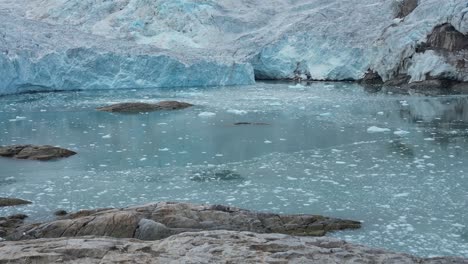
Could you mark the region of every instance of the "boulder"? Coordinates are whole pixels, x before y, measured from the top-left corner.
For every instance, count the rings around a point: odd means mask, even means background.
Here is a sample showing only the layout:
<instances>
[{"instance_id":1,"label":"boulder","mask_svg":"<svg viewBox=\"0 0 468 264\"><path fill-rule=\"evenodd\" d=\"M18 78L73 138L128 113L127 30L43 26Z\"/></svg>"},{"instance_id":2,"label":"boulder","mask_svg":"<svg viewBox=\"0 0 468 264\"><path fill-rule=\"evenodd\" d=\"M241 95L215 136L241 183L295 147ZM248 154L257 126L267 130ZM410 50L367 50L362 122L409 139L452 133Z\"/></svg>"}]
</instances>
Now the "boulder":
<instances>
[{"instance_id":1,"label":"boulder","mask_svg":"<svg viewBox=\"0 0 468 264\"><path fill-rule=\"evenodd\" d=\"M45 161L54 159L70 157L78 153L70 150L52 146L48 145L43 145L39 146L33 145L13 145L11 146L0 147L0 157L5 157L19 159L24 159Z\"/></svg>"},{"instance_id":2,"label":"boulder","mask_svg":"<svg viewBox=\"0 0 468 264\"><path fill-rule=\"evenodd\" d=\"M61 219L41 224L24 225L16 230L8 238L14 240L84 236L90 235L122 238L161 239L176 234L189 231L220 230L249 231L260 233L279 233L304 236L323 236L329 231L360 227L361 223L356 221L336 219L317 215L285 215L257 212L221 205L201 205L171 202L161 202L144 205L119 209L106 209L73 213L63 216Z\"/></svg>"},{"instance_id":3,"label":"boulder","mask_svg":"<svg viewBox=\"0 0 468 264\"><path fill-rule=\"evenodd\" d=\"M29 204L33 203L31 202L26 200L15 198L8 198L0 197L0 207L13 206Z\"/></svg>"},{"instance_id":4,"label":"boulder","mask_svg":"<svg viewBox=\"0 0 468 264\"><path fill-rule=\"evenodd\" d=\"M103 107L97 108L98 111L112 112L129 113L135 113L148 112L162 110L172 110L185 109L194 105L188 103L175 101L162 101L154 104L148 103L134 102L120 103L111 105Z\"/></svg>"},{"instance_id":5,"label":"boulder","mask_svg":"<svg viewBox=\"0 0 468 264\"><path fill-rule=\"evenodd\" d=\"M467 259L451 257L431 258L423 258L355 245L338 239L322 237L301 237L277 234L259 234L255 233L219 230L220 231L189 232L172 236L159 241L145 241L130 239L120 239L105 237L61 238L0 242L0 263L166 263L283 263L325 263L329 264L350 263L383 263L416 264L468 263Z\"/></svg>"}]
</instances>

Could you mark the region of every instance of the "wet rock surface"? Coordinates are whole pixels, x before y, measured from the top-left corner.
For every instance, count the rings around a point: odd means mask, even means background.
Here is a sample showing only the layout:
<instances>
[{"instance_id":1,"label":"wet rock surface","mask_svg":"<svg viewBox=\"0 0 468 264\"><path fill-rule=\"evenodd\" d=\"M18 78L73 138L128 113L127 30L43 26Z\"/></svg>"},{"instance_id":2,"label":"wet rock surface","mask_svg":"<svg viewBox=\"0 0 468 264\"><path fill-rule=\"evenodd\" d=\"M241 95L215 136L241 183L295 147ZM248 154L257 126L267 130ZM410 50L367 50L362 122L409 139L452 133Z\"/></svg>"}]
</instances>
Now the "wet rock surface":
<instances>
[{"instance_id":1,"label":"wet rock surface","mask_svg":"<svg viewBox=\"0 0 468 264\"><path fill-rule=\"evenodd\" d=\"M23 159L44 161L56 159L69 157L78 153L70 150L52 146L48 145L13 145L9 146L0 147L0 157L4 157L18 159Z\"/></svg>"},{"instance_id":2,"label":"wet rock surface","mask_svg":"<svg viewBox=\"0 0 468 264\"><path fill-rule=\"evenodd\" d=\"M106 237L92 237L43 239L0 243L0 263L63 263L329 263L418 263L422 264L449 263L468 263L466 259L448 257L427 259L354 245L337 239L321 237L299 237L277 234L258 234L249 232L221 231L190 232L176 235L157 241L144 241L129 239L118 239Z\"/></svg>"},{"instance_id":3,"label":"wet rock surface","mask_svg":"<svg viewBox=\"0 0 468 264\"><path fill-rule=\"evenodd\" d=\"M13 232L14 232L14 230L22 225L23 225L24 221L27 217L26 215L22 214L17 214L12 216L4 217L0 217L0 240L1 240L9 234Z\"/></svg>"},{"instance_id":4,"label":"wet rock surface","mask_svg":"<svg viewBox=\"0 0 468 264\"><path fill-rule=\"evenodd\" d=\"M237 122L233 124L236 126L250 125L261 126L266 126L271 124L260 122Z\"/></svg>"},{"instance_id":5,"label":"wet rock surface","mask_svg":"<svg viewBox=\"0 0 468 264\"><path fill-rule=\"evenodd\" d=\"M19 228L7 238L13 240L19 240L39 238L51 238L85 236L89 235L117 237L118 238L161 239L176 234L189 231L220 230L248 231L260 233L279 233L304 236L323 236L329 231L361 227L360 221L343 220L316 215L283 215L257 212L219 205L199 205L184 203L161 202L146 205L119 209L107 209L83 211L66 215L59 220L41 224L26 225Z\"/></svg>"},{"instance_id":6,"label":"wet rock surface","mask_svg":"<svg viewBox=\"0 0 468 264\"><path fill-rule=\"evenodd\" d=\"M188 103L175 101L162 101L157 103L152 104L150 103L132 102L113 104L113 105L97 108L98 111L112 112L129 113L133 113L148 112L162 110L174 110L185 109L194 105Z\"/></svg>"},{"instance_id":7,"label":"wet rock surface","mask_svg":"<svg viewBox=\"0 0 468 264\"><path fill-rule=\"evenodd\" d=\"M31 202L26 200L15 198L8 198L0 197L0 207L13 206L29 204L33 203Z\"/></svg>"}]
</instances>

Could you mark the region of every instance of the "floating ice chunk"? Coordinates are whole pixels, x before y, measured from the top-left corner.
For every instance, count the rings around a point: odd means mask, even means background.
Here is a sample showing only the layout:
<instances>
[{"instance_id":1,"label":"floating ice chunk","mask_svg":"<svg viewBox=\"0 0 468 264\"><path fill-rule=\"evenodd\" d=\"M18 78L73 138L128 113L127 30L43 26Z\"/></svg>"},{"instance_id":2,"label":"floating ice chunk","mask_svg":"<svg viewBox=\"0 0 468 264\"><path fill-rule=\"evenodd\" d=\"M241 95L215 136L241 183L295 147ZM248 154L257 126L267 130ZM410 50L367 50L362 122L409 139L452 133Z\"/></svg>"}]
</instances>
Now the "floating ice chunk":
<instances>
[{"instance_id":1,"label":"floating ice chunk","mask_svg":"<svg viewBox=\"0 0 468 264\"><path fill-rule=\"evenodd\" d=\"M299 180L296 178L288 176L287 179L292 181Z\"/></svg>"},{"instance_id":2,"label":"floating ice chunk","mask_svg":"<svg viewBox=\"0 0 468 264\"><path fill-rule=\"evenodd\" d=\"M367 129L368 134L369 133L377 133L390 132L390 129L386 128L381 128L376 126L372 126Z\"/></svg>"},{"instance_id":3,"label":"floating ice chunk","mask_svg":"<svg viewBox=\"0 0 468 264\"><path fill-rule=\"evenodd\" d=\"M202 112L197 116L202 117L214 117L216 114L217 113L209 112Z\"/></svg>"},{"instance_id":4,"label":"floating ice chunk","mask_svg":"<svg viewBox=\"0 0 468 264\"><path fill-rule=\"evenodd\" d=\"M239 115L244 115L248 113L248 112L244 110L230 109L226 111L229 113Z\"/></svg>"},{"instance_id":5,"label":"floating ice chunk","mask_svg":"<svg viewBox=\"0 0 468 264\"><path fill-rule=\"evenodd\" d=\"M332 114L328 112L324 113L321 113L320 116L324 117L329 116L333 115Z\"/></svg>"},{"instance_id":6,"label":"floating ice chunk","mask_svg":"<svg viewBox=\"0 0 468 264\"><path fill-rule=\"evenodd\" d=\"M306 87L302 85L298 83L299 84L297 84L293 86L293 85L287 87L294 89L303 89Z\"/></svg>"},{"instance_id":7,"label":"floating ice chunk","mask_svg":"<svg viewBox=\"0 0 468 264\"><path fill-rule=\"evenodd\" d=\"M410 195L409 193L398 193L400 194L396 194L393 196L398 198L399 197L406 197Z\"/></svg>"},{"instance_id":8,"label":"floating ice chunk","mask_svg":"<svg viewBox=\"0 0 468 264\"><path fill-rule=\"evenodd\" d=\"M396 135L400 135L400 136L409 134L410 132L403 130L396 130L398 131L394 131L395 136Z\"/></svg>"},{"instance_id":9,"label":"floating ice chunk","mask_svg":"<svg viewBox=\"0 0 468 264\"><path fill-rule=\"evenodd\" d=\"M273 141L265 140L264 143L267 144L271 144L272 142Z\"/></svg>"},{"instance_id":10,"label":"floating ice chunk","mask_svg":"<svg viewBox=\"0 0 468 264\"><path fill-rule=\"evenodd\" d=\"M384 115L384 112L379 112L376 114L380 115Z\"/></svg>"},{"instance_id":11,"label":"floating ice chunk","mask_svg":"<svg viewBox=\"0 0 468 264\"><path fill-rule=\"evenodd\" d=\"M435 141L435 138L424 138L425 141Z\"/></svg>"},{"instance_id":12,"label":"floating ice chunk","mask_svg":"<svg viewBox=\"0 0 468 264\"><path fill-rule=\"evenodd\" d=\"M110 136L112 135L108 134L101 137L104 139L108 139L112 137Z\"/></svg>"},{"instance_id":13,"label":"floating ice chunk","mask_svg":"<svg viewBox=\"0 0 468 264\"><path fill-rule=\"evenodd\" d=\"M169 148L162 148L158 149L159 151L164 152L169 151Z\"/></svg>"}]
</instances>

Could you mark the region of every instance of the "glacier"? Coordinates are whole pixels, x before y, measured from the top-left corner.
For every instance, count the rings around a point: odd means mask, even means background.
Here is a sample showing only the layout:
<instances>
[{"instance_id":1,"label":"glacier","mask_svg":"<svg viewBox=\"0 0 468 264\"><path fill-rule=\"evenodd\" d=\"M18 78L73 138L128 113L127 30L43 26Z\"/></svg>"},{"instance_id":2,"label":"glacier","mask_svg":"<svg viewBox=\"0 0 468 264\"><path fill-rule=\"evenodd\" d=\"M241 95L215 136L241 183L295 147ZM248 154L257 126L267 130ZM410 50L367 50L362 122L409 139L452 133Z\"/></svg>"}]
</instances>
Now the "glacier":
<instances>
[{"instance_id":1,"label":"glacier","mask_svg":"<svg viewBox=\"0 0 468 264\"><path fill-rule=\"evenodd\" d=\"M468 3L464 0L353 0L347 1L331 0L151 0L0 0L0 75L0 95L41 90L99 89L240 85L255 83L255 79L336 80L360 80L370 72L376 73L384 82L403 76L410 82L418 82L430 79L447 79L460 82L468 81L468 25Z\"/></svg>"}]
</instances>

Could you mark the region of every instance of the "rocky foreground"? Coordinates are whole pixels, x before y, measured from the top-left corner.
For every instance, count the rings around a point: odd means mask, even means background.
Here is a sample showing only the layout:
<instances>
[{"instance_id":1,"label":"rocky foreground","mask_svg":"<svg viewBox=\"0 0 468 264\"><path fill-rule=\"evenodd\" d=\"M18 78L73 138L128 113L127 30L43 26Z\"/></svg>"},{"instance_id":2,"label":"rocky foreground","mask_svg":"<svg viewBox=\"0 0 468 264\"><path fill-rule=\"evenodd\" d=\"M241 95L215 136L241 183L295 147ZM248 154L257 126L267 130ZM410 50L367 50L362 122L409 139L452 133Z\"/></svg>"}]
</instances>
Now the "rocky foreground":
<instances>
[{"instance_id":1,"label":"rocky foreground","mask_svg":"<svg viewBox=\"0 0 468 264\"><path fill-rule=\"evenodd\" d=\"M40 224L22 224L23 216L6 218L0 224L4 226L11 225L2 235L13 241L0 242L0 263L236 263L468 263L467 259L449 257L428 259L355 245L333 238L320 237L328 231L361 227L359 222L312 215L284 215L256 212L220 205L198 205L183 203L162 202L120 209L108 209L86 210L70 214L62 211L58 220Z\"/></svg>"},{"instance_id":2,"label":"rocky foreground","mask_svg":"<svg viewBox=\"0 0 468 264\"><path fill-rule=\"evenodd\" d=\"M86 210L66 215L55 221L39 224L22 225L6 232L8 239L15 240L86 236L107 236L119 238L135 238L143 240L154 240L163 239L183 232L215 230L249 231L259 233L279 233L304 236L323 236L329 231L361 227L361 222L331 218L317 215L282 215L269 213L255 212L238 208L219 205L199 205L184 203L161 202L140 206L130 207L122 209L108 209Z\"/></svg>"},{"instance_id":3,"label":"rocky foreground","mask_svg":"<svg viewBox=\"0 0 468 264\"><path fill-rule=\"evenodd\" d=\"M220 230L216 231L190 232L175 235L165 239L156 241L144 241L132 239L120 239L105 237L94 237L43 239L14 242L6 242L0 243L0 263L164 263L331 263L396 263L400 264L409 263L468 263L468 260L456 258L441 258L425 259L351 244L332 238L302 237L277 234L261 234L249 232L244 232Z\"/></svg>"}]
</instances>

